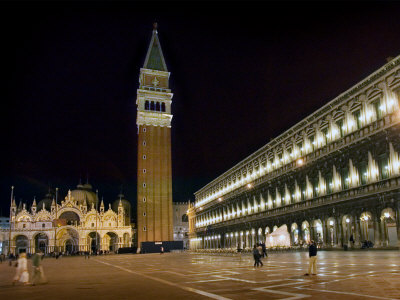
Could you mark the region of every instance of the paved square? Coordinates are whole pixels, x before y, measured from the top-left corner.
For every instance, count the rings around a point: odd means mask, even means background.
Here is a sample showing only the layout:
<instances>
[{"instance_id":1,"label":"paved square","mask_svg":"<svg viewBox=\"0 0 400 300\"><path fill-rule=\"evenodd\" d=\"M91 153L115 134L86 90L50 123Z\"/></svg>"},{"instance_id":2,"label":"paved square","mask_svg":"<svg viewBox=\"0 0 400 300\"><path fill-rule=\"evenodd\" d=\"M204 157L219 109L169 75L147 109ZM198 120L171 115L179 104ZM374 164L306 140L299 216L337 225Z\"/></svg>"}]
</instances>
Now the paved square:
<instances>
[{"instance_id":1,"label":"paved square","mask_svg":"<svg viewBox=\"0 0 400 300\"><path fill-rule=\"evenodd\" d=\"M143 255L115 255L92 257L88 260L83 257L65 257L61 259L47 258L43 260L43 266L50 283L39 286L12 286L11 282L15 271L15 267L9 267L7 263L0 264L0 299L152 299L156 298L161 299L200 299L299 299L303 298L328 299L400 299L400 251L325 251L318 254L318 276L303 276L307 268L308 257L306 252L283 253L273 253L263 260L265 267L254 269L251 255L235 256L207 255L184 253L149 254Z\"/></svg>"}]
</instances>

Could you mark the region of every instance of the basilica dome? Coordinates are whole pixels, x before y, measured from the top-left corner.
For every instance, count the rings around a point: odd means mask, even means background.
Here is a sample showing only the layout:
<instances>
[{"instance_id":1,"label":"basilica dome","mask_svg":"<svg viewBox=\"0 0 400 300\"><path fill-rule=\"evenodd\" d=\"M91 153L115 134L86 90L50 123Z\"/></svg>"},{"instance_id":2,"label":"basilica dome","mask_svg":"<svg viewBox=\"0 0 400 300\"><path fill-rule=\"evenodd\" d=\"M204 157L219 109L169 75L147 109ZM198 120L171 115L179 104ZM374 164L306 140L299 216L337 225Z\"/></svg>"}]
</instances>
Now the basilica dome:
<instances>
[{"instance_id":1,"label":"basilica dome","mask_svg":"<svg viewBox=\"0 0 400 300\"><path fill-rule=\"evenodd\" d=\"M89 209L92 207L92 204L96 207L98 203L98 198L95 192L93 191L92 190L92 186L88 183L87 183L83 185L81 183L77 185L77 188L71 191L71 196L75 199L73 200L78 201L78 205L84 205L86 199L86 203Z\"/></svg>"},{"instance_id":2,"label":"basilica dome","mask_svg":"<svg viewBox=\"0 0 400 300\"><path fill-rule=\"evenodd\" d=\"M37 207L37 211L39 211L43 209L43 205L44 205L46 210L50 211L51 209L52 202L54 198L54 195L49 191L42 200L39 201L36 207Z\"/></svg>"}]
</instances>

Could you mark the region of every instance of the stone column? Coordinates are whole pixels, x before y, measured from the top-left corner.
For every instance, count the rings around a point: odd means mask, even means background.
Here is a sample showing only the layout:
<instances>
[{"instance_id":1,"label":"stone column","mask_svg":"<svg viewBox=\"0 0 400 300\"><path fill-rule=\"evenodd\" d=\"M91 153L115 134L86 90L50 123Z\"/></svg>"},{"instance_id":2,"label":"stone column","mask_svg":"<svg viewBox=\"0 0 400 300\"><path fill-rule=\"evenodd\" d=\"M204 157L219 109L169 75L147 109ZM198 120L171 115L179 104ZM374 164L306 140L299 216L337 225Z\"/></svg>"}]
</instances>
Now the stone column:
<instances>
[{"instance_id":1,"label":"stone column","mask_svg":"<svg viewBox=\"0 0 400 300\"><path fill-rule=\"evenodd\" d=\"M378 218L375 214L374 219L374 248L379 248L382 246L381 242L381 238L380 234L381 230L381 222L380 218Z\"/></svg>"},{"instance_id":2,"label":"stone column","mask_svg":"<svg viewBox=\"0 0 400 300\"><path fill-rule=\"evenodd\" d=\"M289 230L290 242L290 246L293 247L294 245L294 231L290 229Z\"/></svg>"},{"instance_id":3,"label":"stone column","mask_svg":"<svg viewBox=\"0 0 400 300\"><path fill-rule=\"evenodd\" d=\"M354 247L355 247L359 248L360 246L361 231L360 220L356 215L354 217L353 215L354 223L354 230L355 228L354 237Z\"/></svg>"},{"instance_id":4,"label":"stone column","mask_svg":"<svg viewBox=\"0 0 400 300\"><path fill-rule=\"evenodd\" d=\"M399 247L400 249L400 204L396 211L396 221L397 237L397 247Z\"/></svg>"},{"instance_id":5,"label":"stone column","mask_svg":"<svg viewBox=\"0 0 400 300\"><path fill-rule=\"evenodd\" d=\"M342 226L339 218L336 218L335 221L335 228L336 238L335 236L336 243L335 243L337 247L342 247Z\"/></svg>"},{"instance_id":6,"label":"stone column","mask_svg":"<svg viewBox=\"0 0 400 300\"><path fill-rule=\"evenodd\" d=\"M383 247L387 247L389 242L387 232L387 219L385 218L384 217L382 221L381 219L381 239L382 245Z\"/></svg>"},{"instance_id":7,"label":"stone column","mask_svg":"<svg viewBox=\"0 0 400 300\"><path fill-rule=\"evenodd\" d=\"M328 223L327 219L325 219L321 221L322 223L322 240L323 244L322 246L323 248L327 248L328 246L328 236L329 232L328 227Z\"/></svg>"}]
</instances>

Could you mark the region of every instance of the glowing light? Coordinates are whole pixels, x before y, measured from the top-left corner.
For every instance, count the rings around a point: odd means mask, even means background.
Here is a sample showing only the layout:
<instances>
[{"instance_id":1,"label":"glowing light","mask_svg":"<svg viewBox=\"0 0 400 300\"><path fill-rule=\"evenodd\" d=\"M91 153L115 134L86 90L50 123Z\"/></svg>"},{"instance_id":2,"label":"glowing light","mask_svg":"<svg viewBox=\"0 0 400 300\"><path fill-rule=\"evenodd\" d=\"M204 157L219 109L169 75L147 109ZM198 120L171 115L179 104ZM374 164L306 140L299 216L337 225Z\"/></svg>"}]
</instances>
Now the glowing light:
<instances>
[{"instance_id":1,"label":"glowing light","mask_svg":"<svg viewBox=\"0 0 400 300\"><path fill-rule=\"evenodd\" d=\"M304 164L304 163L303 159L299 158L296 162L297 165L300 166Z\"/></svg>"}]
</instances>

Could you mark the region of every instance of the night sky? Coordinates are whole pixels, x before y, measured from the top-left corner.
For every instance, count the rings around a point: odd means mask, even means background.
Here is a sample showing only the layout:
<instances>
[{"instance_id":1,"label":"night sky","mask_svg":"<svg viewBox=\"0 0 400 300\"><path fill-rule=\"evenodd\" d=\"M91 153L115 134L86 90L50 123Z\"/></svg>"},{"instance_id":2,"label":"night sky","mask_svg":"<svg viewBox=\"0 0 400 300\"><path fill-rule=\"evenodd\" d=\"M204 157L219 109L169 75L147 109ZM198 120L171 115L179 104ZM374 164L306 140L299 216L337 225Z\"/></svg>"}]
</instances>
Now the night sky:
<instances>
[{"instance_id":1,"label":"night sky","mask_svg":"<svg viewBox=\"0 0 400 300\"><path fill-rule=\"evenodd\" d=\"M171 73L170 84L173 93L172 154L174 201L194 200L193 193L287 129L385 64L387 57L400 55L400 4L387 2L357 2L321 3L285 2L281 4L270 2L145 2L55 2L13 2L0 4L2 93L1 98L2 125L0 199L0 215L8 215L11 185L15 186L16 200L31 203L35 195L38 201L43 198L49 187L59 187L62 198L80 182L89 181L106 203L114 201L122 188L127 199L136 207L136 93L140 68L143 64L152 33L152 23L157 20L160 41L168 68Z\"/></svg>"}]
</instances>

